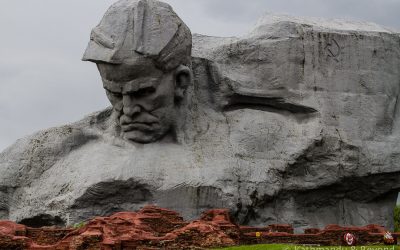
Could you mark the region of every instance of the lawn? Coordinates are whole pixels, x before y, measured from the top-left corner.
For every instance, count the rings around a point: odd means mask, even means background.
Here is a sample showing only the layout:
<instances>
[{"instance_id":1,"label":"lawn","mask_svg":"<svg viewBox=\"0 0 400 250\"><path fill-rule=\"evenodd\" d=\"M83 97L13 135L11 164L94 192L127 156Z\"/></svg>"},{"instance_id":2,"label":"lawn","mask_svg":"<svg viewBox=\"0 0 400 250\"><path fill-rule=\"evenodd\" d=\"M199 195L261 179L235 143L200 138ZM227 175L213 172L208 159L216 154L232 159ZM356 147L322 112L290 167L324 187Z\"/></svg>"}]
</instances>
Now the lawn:
<instances>
[{"instance_id":1,"label":"lawn","mask_svg":"<svg viewBox=\"0 0 400 250\"><path fill-rule=\"evenodd\" d=\"M232 247L216 249L214 250L266 250L264 249L273 250L400 250L400 246L362 246L352 247L334 246L326 247L312 246L290 245L271 244L265 245L259 244L261 245L242 246L236 247Z\"/></svg>"}]
</instances>

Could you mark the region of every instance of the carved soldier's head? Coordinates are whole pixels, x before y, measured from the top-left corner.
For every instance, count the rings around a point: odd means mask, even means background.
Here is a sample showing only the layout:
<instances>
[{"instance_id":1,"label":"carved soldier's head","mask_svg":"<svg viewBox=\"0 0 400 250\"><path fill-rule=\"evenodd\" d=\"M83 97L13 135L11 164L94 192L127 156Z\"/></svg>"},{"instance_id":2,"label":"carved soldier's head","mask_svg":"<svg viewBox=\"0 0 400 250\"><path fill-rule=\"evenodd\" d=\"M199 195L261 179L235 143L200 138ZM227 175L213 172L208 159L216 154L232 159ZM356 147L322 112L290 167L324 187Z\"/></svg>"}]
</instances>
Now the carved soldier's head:
<instances>
[{"instance_id":1,"label":"carved soldier's head","mask_svg":"<svg viewBox=\"0 0 400 250\"><path fill-rule=\"evenodd\" d=\"M90 42L83 57L83 61L91 61L97 64L107 96L118 115L118 122L123 138L140 143L149 143L157 141L174 130L178 107L184 95L186 88L191 81L191 56L192 38L190 30L176 14L168 4L154 0L122 0L111 6L104 16L99 25L92 30Z\"/></svg>"}]
</instances>

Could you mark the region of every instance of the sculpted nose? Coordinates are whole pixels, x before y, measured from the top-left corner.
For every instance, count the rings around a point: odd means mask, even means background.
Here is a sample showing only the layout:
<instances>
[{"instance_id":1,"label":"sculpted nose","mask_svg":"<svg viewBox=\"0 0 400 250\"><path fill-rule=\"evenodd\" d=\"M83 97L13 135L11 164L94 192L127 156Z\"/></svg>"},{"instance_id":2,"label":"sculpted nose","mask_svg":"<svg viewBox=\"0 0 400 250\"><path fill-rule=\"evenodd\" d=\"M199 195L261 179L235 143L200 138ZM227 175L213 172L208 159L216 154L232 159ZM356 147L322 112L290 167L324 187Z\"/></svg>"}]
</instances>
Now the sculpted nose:
<instances>
[{"instance_id":1,"label":"sculpted nose","mask_svg":"<svg viewBox=\"0 0 400 250\"><path fill-rule=\"evenodd\" d=\"M124 106L123 111L125 115L130 116L134 116L136 114L140 113L142 109L141 108L139 105L135 105L133 106Z\"/></svg>"},{"instance_id":2,"label":"sculpted nose","mask_svg":"<svg viewBox=\"0 0 400 250\"><path fill-rule=\"evenodd\" d=\"M124 95L123 98L123 113L127 116L133 116L136 114L140 113L142 110L141 106L137 103L137 100L136 100L129 95Z\"/></svg>"}]
</instances>

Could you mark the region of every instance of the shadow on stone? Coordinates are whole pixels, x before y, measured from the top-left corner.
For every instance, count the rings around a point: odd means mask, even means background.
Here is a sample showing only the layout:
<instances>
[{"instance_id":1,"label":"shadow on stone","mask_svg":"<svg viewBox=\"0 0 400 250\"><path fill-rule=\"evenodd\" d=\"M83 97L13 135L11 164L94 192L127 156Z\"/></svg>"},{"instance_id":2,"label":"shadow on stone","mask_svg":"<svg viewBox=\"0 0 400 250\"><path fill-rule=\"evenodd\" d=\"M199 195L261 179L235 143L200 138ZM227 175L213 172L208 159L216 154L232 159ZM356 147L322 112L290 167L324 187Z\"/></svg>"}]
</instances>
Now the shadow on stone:
<instances>
[{"instance_id":1,"label":"shadow on stone","mask_svg":"<svg viewBox=\"0 0 400 250\"><path fill-rule=\"evenodd\" d=\"M65 221L64 221L58 216L54 216L47 214L42 214L29 218L23 219L18 223L33 228L37 228L49 226L55 226L64 227L65 225Z\"/></svg>"}]
</instances>

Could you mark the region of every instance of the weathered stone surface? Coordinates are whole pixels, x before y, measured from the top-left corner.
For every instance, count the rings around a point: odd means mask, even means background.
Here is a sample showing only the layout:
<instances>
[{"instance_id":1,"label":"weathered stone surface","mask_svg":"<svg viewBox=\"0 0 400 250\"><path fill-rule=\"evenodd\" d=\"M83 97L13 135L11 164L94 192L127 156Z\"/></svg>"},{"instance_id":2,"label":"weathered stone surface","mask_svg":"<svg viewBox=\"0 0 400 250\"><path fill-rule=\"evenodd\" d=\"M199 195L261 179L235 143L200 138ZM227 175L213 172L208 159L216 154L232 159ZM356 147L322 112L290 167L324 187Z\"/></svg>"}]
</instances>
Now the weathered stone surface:
<instances>
[{"instance_id":1,"label":"weathered stone surface","mask_svg":"<svg viewBox=\"0 0 400 250\"><path fill-rule=\"evenodd\" d=\"M346 245L343 236L349 233L353 235L356 243L360 245L375 244L383 244L385 233L392 239L391 245L395 243L399 233L391 235L384 227L376 225L370 225L363 227L343 227L336 225L329 225L323 229L306 229L304 234L293 234L293 227L289 225L281 225L277 224L259 228L246 226L239 227L231 218L228 209L215 209L204 212L199 220L185 222L179 214L173 211L153 206L147 206L137 212L120 212L107 217L97 217L90 220L82 228L76 229L44 228L32 228L7 221L0 221L0 249L60 250L125 249L203 249L244 244L268 243L319 244L331 246ZM20 228L18 236L14 228Z\"/></svg>"},{"instance_id":2,"label":"weathered stone surface","mask_svg":"<svg viewBox=\"0 0 400 250\"><path fill-rule=\"evenodd\" d=\"M0 154L0 217L17 221L48 215L52 224L58 216L68 225L95 216L109 215L114 212L136 210L150 203L179 211L186 218L196 218L203 210L211 208L230 208L238 222L252 225L281 224L293 224L295 230L308 227L322 227L328 224L361 225L376 223L392 229L392 216L400 184L400 108L398 104L400 80L400 35L376 25L333 21L329 23L264 16L253 31L241 38L223 38L194 35L192 57L193 82L187 88L177 115L179 122L174 133L175 140L141 144L119 137L115 111L111 108L90 115L76 123L42 131L20 140Z\"/></svg>"},{"instance_id":3,"label":"weathered stone surface","mask_svg":"<svg viewBox=\"0 0 400 250\"><path fill-rule=\"evenodd\" d=\"M99 249L202 249L211 247L228 246L234 245L239 243L239 227L231 223L227 210L210 210L203 216L206 220L201 219L191 222L185 222L179 214L173 211L152 206L147 206L137 212L120 212L108 217L97 217L91 220L81 228L76 230L68 229L55 229L43 228L39 229L27 228L21 225L5 221L0 221L0 249L11 246L17 246L14 248L5 248L8 249L29 249L33 250L40 249L58 250ZM16 238L15 227L24 228L24 234Z\"/></svg>"},{"instance_id":4,"label":"weathered stone surface","mask_svg":"<svg viewBox=\"0 0 400 250\"><path fill-rule=\"evenodd\" d=\"M31 240L29 238L25 237L26 235L26 227L23 225L16 224L15 222L7 221L0 221L0 249L8 249L12 250L16 249L25 249L31 244Z\"/></svg>"}]
</instances>

